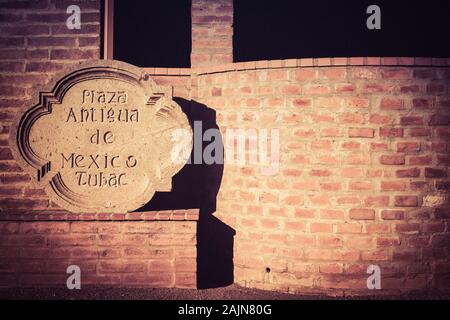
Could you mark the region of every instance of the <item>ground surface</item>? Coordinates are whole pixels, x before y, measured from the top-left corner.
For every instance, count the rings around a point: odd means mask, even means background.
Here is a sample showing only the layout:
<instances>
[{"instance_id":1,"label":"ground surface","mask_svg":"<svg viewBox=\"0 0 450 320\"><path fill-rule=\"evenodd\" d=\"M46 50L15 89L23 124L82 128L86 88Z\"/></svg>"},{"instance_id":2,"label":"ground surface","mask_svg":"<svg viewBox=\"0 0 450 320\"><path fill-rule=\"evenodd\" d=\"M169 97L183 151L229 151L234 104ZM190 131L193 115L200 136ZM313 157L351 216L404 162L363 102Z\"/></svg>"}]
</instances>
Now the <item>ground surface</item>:
<instances>
[{"instance_id":1,"label":"ground surface","mask_svg":"<svg viewBox=\"0 0 450 320\"><path fill-rule=\"evenodd\" d=\"M62 299L66 300L70 299L95 300L199 300L248 300L304 300L339 299L405 299L409 300L414 299L428 299L450 300L450 294L442 292L422 293L418 293L403 295L390 295L359 297L333 297L322 295L297 295L246 288L236 285L226 287L202 290L195 290L166 288L162 289L138 288L119 288L89 287L78 290L71 290L60 288L30 288L10 289L0 288L0 299Z\"/></svg>"}]
</instances>

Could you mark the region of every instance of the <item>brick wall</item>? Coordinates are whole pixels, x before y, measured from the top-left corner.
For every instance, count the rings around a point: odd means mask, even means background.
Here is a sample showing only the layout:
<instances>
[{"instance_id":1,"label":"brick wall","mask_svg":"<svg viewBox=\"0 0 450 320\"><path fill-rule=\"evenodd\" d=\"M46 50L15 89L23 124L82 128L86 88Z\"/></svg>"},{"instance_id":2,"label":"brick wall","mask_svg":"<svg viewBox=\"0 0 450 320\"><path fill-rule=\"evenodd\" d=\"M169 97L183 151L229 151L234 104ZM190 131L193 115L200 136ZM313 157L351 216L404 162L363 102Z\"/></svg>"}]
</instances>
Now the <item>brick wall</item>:
<instances>
[{"instance_id":1,"label":"brick wall","mask_svg":"<svg viewBox=\"0 0 450 320\"><path fill-rule=\"evenodd\" d=\"M236 230L234 254L234 273L236 282L247 286L296 292L317 291L338 292L359 290L366 294L367 267L371 264L380 265L383 290L408 290L450 287L450 255L449 212L450 114L450 72L447 67L431 66L431 59L308 59L235 64L231 70L198 75L198 100L217 111L219 125L226 145L226 130L231 128L280 129L280 169L276 175L262 175L258 166L225 164L224 176L218 198L217 216ZM447 60L433 60L436 65L446 64ZM416 62L430 65L414 66Z\"/></svg>"},{"instance_id":2,"label":"brick wall","mask_svg":"<svg viewBox=\"0 0 450 320\"><path fill-rule=\"evenodd\" d=\"M17 1L1 2L0 9L0 221L0 257L0 286L66 286L66 268L72 264L81 266L81 285L107 285L159 287L196 287L196 226L198 211L153 212L117 215L74 215L63 211L50 201L43 190L34 187L28 174L24 173L13 158L9 146L9 127L21 106L31 106L37 102L37 89L44 87L55 73L69 65L90 59L100 59L100 1L67 1L63 0ZM189 98L190 72L180 69L148 68L147 72L161 85L173 87L174 96ZM81 12L81 30L70 30L66 27L67 7L72 4L80 5Z\"/></svg>"},{"instance_id":3,"label":"brick wall","mask_svg":"<svg viewBox=\"0 0 450 320\"><path fill-rule=\"evenodd\" d=\"M21 170L14 160L8 146L9 127L18 109L24 106L30 106L38 101L35 89L44 87L52 76L66 66L88 59L100 59L100 3L96 1L84 1L79 3L82 13L82 29L69 30L66 26L67 13L66 9L73 2L57 0L53 1L43 0L41 1L5 1L0 6L0 185L1 207L2 211L13 209L42 210L56 207L48 199L42 190L33 188L30 183L30 177Z\"/></svg>"},{"instance_id":4,"label":"brick wall","mask_svg":"<svg viewBox=\"0 0 450 320\"><path fill-rule=\"evenodd\" d=\"M232 39L233 31L232 27L233 19L233 0L217 0L213 1L203 0L192 0L192 41L191 64L192 67L210 66L215 65L229 63L233 62Z\"/></svg>"},{"instance_id":5,"label":"brick wall","mask_svg":"<svg viewBox=\"0 0 450 320\"><path fill-rule=\"evenodd\" d=\"M156 83L157 85L164 86L168 86L172 87L173 96L180 97L186 99L190 99L191 89L191 68L143 68L147 74L149 74Z\"/></svg>"}]
</instances>

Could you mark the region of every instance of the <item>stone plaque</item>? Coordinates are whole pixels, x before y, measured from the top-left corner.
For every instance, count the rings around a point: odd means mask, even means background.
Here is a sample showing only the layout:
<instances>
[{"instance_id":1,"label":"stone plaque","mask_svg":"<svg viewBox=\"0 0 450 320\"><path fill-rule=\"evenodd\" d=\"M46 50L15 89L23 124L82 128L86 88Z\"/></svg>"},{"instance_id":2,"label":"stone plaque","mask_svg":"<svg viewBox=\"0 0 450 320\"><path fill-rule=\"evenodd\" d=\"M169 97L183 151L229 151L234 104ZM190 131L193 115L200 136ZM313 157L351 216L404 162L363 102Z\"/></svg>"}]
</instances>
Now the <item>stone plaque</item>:
<instances>
[{"instance_id":1,"label":"stone plaque","mask_svg":"<svg viewBox=\"0 0 450 320\"><path fill-rule=\"evenodd\" d=\"M63 208L75 212L130 212L148 202L156 191L170 191L172 178L184 165L192 147L192 132L187 118L178 104L172 100L171 88L161 88L139 68L119 61L100 60L85 63L66 71L51 82L49 88L40 91L38 103L20 114L14 126L15 156L26 171L30 173L38 185L44 187L51 200ZM174 131L180 129L188 134L188 139L174 139ZM182 150L177 155L186 158L173 160L174 150Z\"/></svg>"}]
</instances>

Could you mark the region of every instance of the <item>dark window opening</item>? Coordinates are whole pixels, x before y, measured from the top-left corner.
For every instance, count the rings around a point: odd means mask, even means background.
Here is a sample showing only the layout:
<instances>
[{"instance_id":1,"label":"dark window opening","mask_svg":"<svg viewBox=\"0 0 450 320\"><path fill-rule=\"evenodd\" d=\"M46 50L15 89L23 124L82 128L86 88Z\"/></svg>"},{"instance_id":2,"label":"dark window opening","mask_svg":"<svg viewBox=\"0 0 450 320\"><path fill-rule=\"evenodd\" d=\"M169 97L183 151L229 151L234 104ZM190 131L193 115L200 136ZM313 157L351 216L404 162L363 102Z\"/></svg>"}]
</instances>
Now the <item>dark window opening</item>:
<instances>
[{"instance_id":1,"label":"dark window opening","mask_svg":"<svg viewBox=\"0 0 450 320\"><path fill-rule=\"evenodd\" d=\"M294 0L234 0L234 35L233 42L235 62L310 57L390 56L450 57L450 45L447 39L450 32L450 1L444 0L411 1L407 0L361 0L357 1L315 0L308 1ZM366 13L367 7L374 4L381 8L381 30L369 30L366 26L366 20L371 15Z\"/></svg>"},{"instance_id":2,"label":"dark window opening","mask_svg":"<svg viewBox=\"0 0 450 320\"><path fill-rule=\"evenodd\" d=\"M114 5L114 59L124 61L142 67L190 67L191 39L191 0L167 0L133 1L115 0Z\"/></svg>"}]
</instances>

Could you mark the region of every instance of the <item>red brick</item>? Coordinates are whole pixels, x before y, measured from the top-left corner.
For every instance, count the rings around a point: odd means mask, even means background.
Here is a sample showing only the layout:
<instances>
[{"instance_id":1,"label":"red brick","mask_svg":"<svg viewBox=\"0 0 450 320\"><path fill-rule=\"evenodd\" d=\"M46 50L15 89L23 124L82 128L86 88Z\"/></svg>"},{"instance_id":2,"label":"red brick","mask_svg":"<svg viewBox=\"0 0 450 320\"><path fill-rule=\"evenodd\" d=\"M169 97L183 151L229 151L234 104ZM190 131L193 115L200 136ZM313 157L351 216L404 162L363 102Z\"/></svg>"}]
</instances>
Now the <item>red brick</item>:
<instances>
[{"instance_id":1,"label":"red brick","mask_svg":"<svg viewBox=\"0 0 450 320\"><path fill-rule=\"evenodd\" d=\"M410 184L410 189L413 191L430 191L431 189L431 185L429 181L411 181Z\"/></svg>"},{"instance_id":2,"label":"red brick","mask_svg":"<svg viewBox=\"0 0 450 320\"><path fill-rule=\"evenodd\" d=\"M100 43L100 37L98 36L89 37L85 37L79 36L81 37L78 37L79 46L82 47L99 47Z\"/></svg>"},{"instance_id":3,"label":"red brick","mask_svg":"<svg viewBox=\"0 0 450 320\"><path fill-rule=\"evenodd\" d=\"M322 248L327 248L331 247L334 248L338 247L342 247L342 240L341 236L325 235L321 236L319 236L318 241L319 246Z\"/></svg>"},{"instance_id":4,"label":"red brick","mask_svg":"<svg viewBox=\"0 0 450 320\"><path fill-rule=\"evenodd\" d=\"M188 272L177 272L175 275L175 286L179 288L187 288L196 289L197 287L197 280L196 273L194 272L186 273ZM170 283L169 281L166 283Z\"/></svg>"},{"instance_id":5,"label":"red brick","mask_svg":"<svg viewBox=\"0 0 450 320\"><path fill-rule=\"evenodd\" d=\"M424 118L421 116L402 116L401 118L400 116L400 121L401 125L407 126L410 125L423 125L424 123Z\"/></svg>"},{"instance_id":6,"label":"red brick","mask_svg":"<svg viewBox=\"0 0 450 320\"><path fill-rule=\"evenodd\" d=\"M372 190L373 186L371 181L350 181L349 184L349 190L357 190L355 191L362 190Z\"/></svg>"},{"instance_id":7,"label":"red brick","mask_svg":"<svg viewBox=\"0 0 450 320\"><path fill-rule=\"evenodd\" d=\"M312 69L302 68L301 69L297 69L295 72L295 79L300 81L305 80L315 79L317 75L317 74L316 70Z\"/></svg>"},{"instance_id":8,"label":"red brick","mask_svg":"<svg viewBox=\"0 0 450 320\"><path fill-rule=\"evenodd\" d=\"M356 141L347 141L342 143L342 149L349 150L359 150L361 146L361 143Z\"/></svg>"},{"instance_id":9,"label":"red brick","mask_svg":"<svg viewBox=\"0 0 450 320\"><path fill-rule=\"evenodd\" d=\"M3 199L1 200L3 209L4 208L13 209L21 209L28 210L39 209L43 209L48 208L48 200L36 199L23 199L6 198L8 199Z\"/></svg>"},{"instance_id":10,"label":"red brick","mask_svg":"<svg viewBox=\"0 0 450 320\"><path fill-rule=\"evenodd\" d=\"M312 105L312 101L311 99L299 98L294 100L293 99L293 103L292 101L293 106L302 108L307 107L311 107Z\"/></svg>"},{"instance_id":11,"label":"red brick","mask_svg":"<svg viewBox=\"0 0 450 320\"><path fill-rule=\"evenodd\" d=\"M412 100L412 104L414 108L418 108L425 109L430 108L432 104L432 100L427 98L415 98Z\"/></svg>"},{"instance_id":12,"label":"red brick","mask_svg":"<svg viewBox=\"0 0 450 320\"><path fill-rule=\"evenodd\" d=\"M281 88L281 93L284 95L299 95L301 92L301 87L297 85L286 85Z\"/></svg>"},{"instance_id":13,"label":"red brick","mask_svg":"<svg viewBox=\"0 0 450 320\"><path fill-rule=\"evenodd\" d=\"M382 84L373 83L371 84L365 84L363 88L363 92L368 93L375 93L384 92L386 91L386 87Z\"/></svg>"},{"instance_id":14,"label":"red brick","mask_svg":"<svg viewBox=\"0 0 450 320\"><path fill-rule=\"evenodd\" d=\"M389 205L389 196L370 196L366 198L364 204L368 207L375 207L379 206L381 207L385 207Z\"/></svg>"},{"instance_id":15,"label":"red brick","mask_svg":"<svg viewBox=\"0 0 450 320\"><path fill-rule=\"evenodd\" d=\"M13 37L3 37L1 38L0 39L0 44L1 48L24 47L24 38L22 37L17 38Z\"/></svg>"},{"instance_id":16,"label":"red brick","mask_svg":"<svg viewBox=\"0 0 450 320\"><path fill-rule=\"evenodd\" d=\"M303 235L294 235L293 237L293 241L296 245L305 246L314 246L315 242L315 236ZM295 249L291 250L282 250L286 252L288 256L292 257L297 258L303 257L303 252ZM274 253L277 249L273 250L272 247L270 253Z\"/></svg>"},{"instance_id":17,"label":"red brick","mask_svg":"<svg viewBox=\"0 0 450 320\"><path fill-rule=\"evenodd\" d=\"M409 79L412 77L412 73L409 69L403 68L398 68L394 69L386 69L382 70L381 75L382 73L382 78L387 79L400 80L404 80Z\"/></svg>"},{"instance_id":18,"label":"red brick","mask_svg":"<svg viewBox=\"0 0 450 320\"><path fill-rule=\"evenodd\" d=\"M103 261L99 263L98 268L98 272L103 274L106 273L133 273L142 272L147 270L147 266L146 263L142 262L130 262L114 261L105 262L107 261Z\"/></svg>"},{"instance_id":19,"label":"red brick","mask_svg":"<svg viewBox=\"0 0 450 320\"><path fill-rule=\"evenodd\" d=\"M49 35L50 30L49 26L43 25L38 25L29 24L25 25L5 26L0 26L0 34L12 36L22 36L43 35Z\"/></svg>"},{"instance_id":20,"label":"red brick","mask_svg":"<svg viewBox=\"0 0 450 320\"><path fill-rule=\"evenodd\" d=\"M438 165L450 165L450 156L439 156L439 154L437 158L438 162Z\"/></svg>"},{"instance_id":21,"label":"red brick","mask_svg":"<svg viewBox=\"0 0 450 320\"><path fill-rule=\"evenodd\" d=\"M286 221L285 224L285 228L286 232L305 232L306 230L306 225L304 222L292 221Z\"/></svg>"},{"instance_id":22,"label":"red brick","mask_svg":"<svg viewBox=\"0 0 450 320\"><path fill-rule=\"evenodd\" d=\"M374 241L374 237L358 236L352 236L347 239L347 247L349 248L368 249L373 247Z\"/></svg>"},{"instance_id":23,"label":"red brick","mask_svg":"<svg viewBox=\"0 0 450 320\"><path fill-rule=\"evenodd\" d=\"M261 218L260 223L263 228L271 229L275 229L279 227L279 225L278 221L274 219L270 219L266 218L267 219L262 219Z\"/></svg>"},{"instance_id":24,"label":"red brick","mask_svg":"<svg viewBox=\"0 0 450 320\"><path fill-rule=\"evenodd\" d=\"M374 251L362 252L361 257L363 261L384 261L389 260L389 255L387 251L383 250L376 250L378 251Z\"/></svg>"},{"instance_id":25,"label":"red brick","mask_svg":"<svg viewBox=\"0 0 450 320\"><path fill-rule=\"evenodd\" d=\"M327 94L330 92L330 88L329 85L323 84L314 84L306 87L305 88L305 93L308 94Z\"/></svg>"},{"instance_id":26,"label":"red brick","mask_svg":"<svg viewBox=\"0 0 450 320\"><path fill-rule=\"evenodd\" d=\"M51 52L50 56L52 60L78 60L93 59L98 58L99 52L97 49L52 49Z\"/></svg>"},{"instance_id":27,"label":"red brick","mask_svg":"<svg viewBox=\"0 0 450 320\"><path fill-rule=\"evenodd\" d=\"M386 143L377 143L373 142L371 143L370 144L370 150L375 151L383 151L388 150L388 144Z\"/></svg>"},{"instance_id":28,"label":"red brick","mask_svg":"<svg viewBox=\"0 0 450 320\"><path fill-rule=\"evenodd\" d=\"M429 167L425 168L425 177L430 178L444 178L448 176L447 171L448 170L437 168L427 168Z\"/></svg>"},{"instance_id":29,"label":"red brick","mask_svg":"<svg viewBox=\"0 0 450 320\"><path fill-rule=\"evenodd\" d=\"M416 152L420 151L420 143L416 142L398 142L397 145L397 152Z\"/></svg>"},{"instance_id":30,"label":"red brick","mask_svg":"<svg viewBox=\"0 0 450 320\"><path fill-rule=\"evenodd\" d=\"M53 234L68 233L70 226L68 222L29 222L21 224L21 233L28 234L42 234L40 233L49 234Z\"/></svg>"},{"instance_id":31,"label":"red brick","mask_svg":"<svg viewBox=\"0 0 450 320\"><path fill-rule=\"evenodd\" d=\"M215 87L211 89L211 95L214 96L221 96L222 94L222 90L221 88L217 88Z\"/></svg>"},{"instance_id":32,"label":"red brick","mask_svg":"<svg viewBox=\"0 0 450 320\"><path fill-rule=\"evenodd\" d=\"M411 94L417 93L421 91L421 87L417 85L405 85L400 87L400 92L404 94L412 93Z\"/></svg>"},{"instance_id":33,"label":"red brick","mask_svg":"<svg viewBox=\"0 0 450 320\"><path fill-rule=\"evenodd\" d=\"M310 227L310 231L313 233L331 233L333 229L333 225L329 223L311 223Z\"/></svg>"},{"instance_id":34,"label":"red brick","mask_svg":"<svg viewBox=\"0 0 450 320\"><path fill-rule=\"evenodd\" d=\"M356 87L354 84L348 83L345 83L341 84L337 84L335 85L335 89L336 93L352 93L356 91Z\"/></svg>"},{"instance_id":35,"label":"red brick","mask_svg":"<svg viewBox=\"0 0 450 320\"><path fill-rule=\"evenodd\" d=\"M434 69L416 69L414 70L413 71L413 76L414 78L423 79L431 79L435 77L435 74Z\"/></svg>"},{"instance_id":36,"label":"red brick","mask_svg":"<svg viewBox=\"0 0 450 320\"><path fill-rule=\"evenodd\" d=\"M419 177L420 175L420 169L418 168L408 168L410 169L406 169L396 170L396 177L400 178L409 177Z\"/></svg>"},{"instance_id":37,"label":"red brick","mask_svg":"<svg viewBox=\"0 0 450 320\"><path fill-rule=\"evenodd\" d=\"M334 118L332 115L324 114L312 114L311 116L310 114L311 121L314 123L332 123L334 122Z\"/></svg>"},{"instance_id":38,"label":"red brick","mask_svg":"<svg viewBox=\"0 0 450 320\"><path fill-rule=\"evenodd\" d=\"M372 234L377 233L390 233L390 224L386 223L369 223L371 224L366 224L366 229L367 233Z\"/></svg>"},{"instance_id":39,"label":"red brick","mask_svg":"<svg viewBox=\"0 0 450 320\"><path fill-rule=\"evenodd\" d=\"M287 80L288 78L288 72L285 70L269 70L271 71L267 71L267 79L268 81L281 80Z\"/></svg>"},{"instance_id":40,"label":"red brick","mask_svg":"<svg viewBox=\"0 0 450 320\"><path fill-rule=\"evenodd\" d=\"M396 224L395 228L397 232L402 233L410 233L408 232L418 233L420 228L420 225L417 223L402 223L400 224Z\"/></svg>"},{"instance_id":41,"label":"red brick","mask_svg":"<svg viewBox=\"0 0 450 320\"><path fill-rule=\"evenodd\" d=\"M251 99L246 99L246 104L244 104L248 107L259 107L261 104L261 100L257 98L249 98Z\"/></svg>"},{"instance_id":42,"label":"red brick","mask_svg":"<svg viewBox=\"0 0 450 320\"><path fill-rule=\"evenodd\" d=\"M412 137L418 137L429 136L431 135L431 131L430 128L422 128L418 127L416 128L411 128L409 131L409 135Z\"/></svg>"},{"instance_id":43,"label":"red brick","mask_svg":"<svg viewBox=\"0 0 450 320\"><path fill-rule=\"evenodd\" d=\"M441 128L436 128L436 134L438 137L447 139L450 138L450 128L446 127L439 127Z\"/></svg>"},{"instance_id":44,"label":"red brick","mask_svg":"<svg viewBox=\"0 0 450 320\"><path fill-rule=\"evenodd\" d=\"M364 122L364 118L363 115L356 113L342 113L339 117L339 122L343 124L354 123L362 123Z\"/></svg>"},{"instance_id":45,"label":"red brick","mask_svg":"<svg viewBox=\"0 0 450 320\"><path fill-rule=\"evenodd\" d=\"M426 89L428 94L441 94L445 92L446 88L445 84L435 83L430 83L432 84L428 84Z\"/></svg>"},{"instance_id":46,"label":"red brick","mask_svg":"<svg viewBox=\"0 0 450 320\"><path fill-rule=\"evenodd\" d=\"M319 184L321 185L320 186L321 190L330 191L337 191L341 190L341 183L339 182L323 182Z\"/></svg>"},{"instance_id":47,"label":"red brick","mask_svg":"<svg viewBox=\"0 0 450 320\"><path fill-rule=\"evenodd\" d=\"M325 264L321 264L319 268L321 273L330 274L338 274L343 273L343 266L342 264L334 263L329 263Z\"/></svg>"},{"instance_id":48,"label":"red brick","mask_svg":"<svg viewBox=\"0 0 450 320\"><path fill-rule=\"evenodd\" d=\"M402 181L381 181L381 191L404 191L406 188L406 184Z\"/></svg>"},{"instance_id":49,"label":"red brick","mask_svg":"<svg viewBox=\"0 0 450 320\"><path fill-rule=\"evenodd\" d=\"M313 209L297 209L299 208L295 209L295 216L301 218L314 218L315 216L315 210Z\"/></svg>"},{"instance_id":50,"label":"red brick","mask_svg":"<svg viewBox=\"0 0 450 320\"><path fill-rule=\"evenodd\" d=\"M384 124L388 124L392 122L392 117L388 115L378 114L370 114L369 122L372 124L378 124L382 125ZM380 133L382 129L384 129L385 128L380 128ZM386 128L389 129L391 128ZM381 137L381 132L380 135Z\"/></svg>"},{"instance_id":51,"label":"red brick","mask_svg":"<svg viewBox=\"0 0 450 320\"><path fill-rule=\"evenodd\" d=\"M341 223L337 225L337 233L350 234L354 234L361 233L362 227L362 225L358 223L350 222L346 222L348 223Z\"/></svg>"},{"instance_id":52,"label":"red brick","mask_svg":"<svg viewBox=\"0 0 450 320\"><path fill-rule=\"evenodd\" d=\"M354 67L356 68L352 68L351 76L356 79L375 79L378 77L378 73L376 68L358 68Z\"/></svg>"},{"instance_id":53,"label":"red brick","mask_svg":"<svg viewBox=\"0 0 450 320\"><path fill-rule=\"evenodd\" d=\"M370 156L366 154L354 154L347 156L345 160L345 163L354 165L358 164L362 165L363 164L369 164L370 162Z\"/></svg>"},{"instance_id":54,"label":"red brick","mask_svg":"<svg viewBox=\"0 0 450 320\"><path fill-rule=\"evenodd\" d=\"M387 220L403 220L404 218L404 211L400 210L383 210L381 213L381 215L382 219Z\"/></svg>"},{"instance_id":55,"label":"red brick","mask_svg":"<svg viewBox=\"0 0 450 320\"><path fill-rule=\"evenodd\" d=\"M348 107L357 108L368 108L370 103L369 104L369 100L365 98L351 98L347 99L347 105Z\"/></svg>"},{"instance_id":56,"label":"red brick","mask_svg":"<svg viewBox=\"0 0 450 320\"><path fill-rule=\"evenodd\" d=\"M0 148L0 160L12 160L15 158L13 158L11 150L8 148Z\"/></svg>"},{"instance_id":57,"label":"red brick","mask_svg":"<svg viewBox=\"0 0 450 320\"><path fill-rule=\"evenodd\" d=\"M320 218L323 219L343 219L344 217L344 212L341 210L323 209L321 210L320 211Z\"/></svg>"},{"instance_id":58,"label":"red brick","mask_svg":"<svg viewBox=\"0 0 450 320\"><path fill-rule=\"evenodd\" d=\"M334 80L338 79L341 80L346 78L347 74L347 71L344 69L346 68L327 68L322 71L323 78Z\"/></svg>"},{"instance_id":59,"label":"red brick","mask_svg":"<svg viewBox=\"0 0 450 320\"><path fill-rule=\"evenodd\" d=\"M433 114L430 118L429 125L432 126L446 126L450 124L450 115L446 114Z\"/></svg>"},{"instance_id":60,"label":"red brick","mask_svg":"<svg viewBox=\"0 0 450 320\"><path fill-rule=\"evenodd\" d=\"M377 238L376 242L378 247L389 247L396 246L400 245L400 241L399 238L395 237L388 237L384 236L386 237L381 237Z\"/></svg>"},{"instance_id":61,"label":"red brick","mask_svg":"<svg viewBox=\"0 0 450 320\"><path fill-rule=\"evenodd\" d=\"M183 272L190 272L188 271L195 272L196 270L196 259L194 258L176 258L174 264L176 272L182 271ZM171 265L171 262L167 261L166 263L166 267L161 268L162 270L166 269L167 271L167 266ZM150 270L154 270L150 264L149 268Z\"/></svg>"},{"instance_id":62,"label":"red brick","mask_svg":"<svg viewBox=\"0 0 450 320\"><path fill-rule=\"evenodd\" d=\"M48 36L44 37L30 37L28 40L28 45L31 47L36 47L40 48L49 47L59 47L57 46L66 47L75 47L76 45L76 38L72 37L55 37ZM58 16L62 17L64 15L58 14Z\"/></svg>"},{"instance_id":63,"label":"red brick","mask_svg":"<svg viewBox=\"0 0 450 320\"><path fill-rule=\"evenodd\" d=\"M322 128L320 131L321 138L322 137L340 137L342 136L342 132L340 128Z\"/></svg>"},{"instance_id":64,"label":"red brick","mask_svg":"<svg viewBox=\"0 0 450 320\"><path fill-rule=\"evenodd\" d=\"M408 163L410 165L430 165L432 161L432 157L430 156L410 156L408 160L409 160Z\"/></svg>"}]
</instances>

